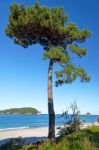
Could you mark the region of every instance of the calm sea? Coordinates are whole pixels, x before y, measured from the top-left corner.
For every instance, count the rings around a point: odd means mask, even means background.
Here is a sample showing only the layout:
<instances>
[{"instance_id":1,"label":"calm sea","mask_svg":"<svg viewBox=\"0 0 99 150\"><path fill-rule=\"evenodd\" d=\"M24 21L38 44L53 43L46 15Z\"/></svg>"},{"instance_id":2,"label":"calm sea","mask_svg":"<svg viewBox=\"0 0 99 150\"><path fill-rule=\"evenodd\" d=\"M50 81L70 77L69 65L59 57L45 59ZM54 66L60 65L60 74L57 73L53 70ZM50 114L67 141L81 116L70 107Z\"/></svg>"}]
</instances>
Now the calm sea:
<instances>
[{"instance_id":1,"label":"calm sea","mask_svg":"<svg viewBox=\"0 0 99 150\"><path fill-rule=\"evenodd\" d=\"M48 116L47 114L35 115L19 115L13 114L15 115L11 114L13 115L6 115L2 114L1 116L0 114L0 129L1 131L4 130L16 129L21 128L30 128L41 127L48 126ZM99 116L99 115L81 115L80 117L82 121L84 120L86 122L91 123L97 121L97 119ZM59 125L57 126L64 124L65 121L63 117L60 116L62 115L56 115L56 125Z\"/></svg>"}]
</instances>

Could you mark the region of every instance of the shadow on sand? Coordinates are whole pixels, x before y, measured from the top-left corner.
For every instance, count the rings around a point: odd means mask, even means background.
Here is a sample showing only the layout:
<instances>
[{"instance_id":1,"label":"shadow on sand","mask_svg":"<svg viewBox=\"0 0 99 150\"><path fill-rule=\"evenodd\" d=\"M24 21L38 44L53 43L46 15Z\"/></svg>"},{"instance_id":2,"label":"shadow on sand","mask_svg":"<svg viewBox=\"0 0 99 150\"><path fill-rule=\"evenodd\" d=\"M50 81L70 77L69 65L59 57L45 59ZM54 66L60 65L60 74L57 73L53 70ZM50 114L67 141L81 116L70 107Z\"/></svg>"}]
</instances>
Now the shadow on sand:
<instances>
[{"instance_id":1,"label":"shadow on sand","mask_svg":"<svg viewBox=\"0 0 99 150\"><path fill-rule=\"evenodd\" d=\"M0 141L0 150L1 150L1 147L7 144L9 145L9 144L13 143L15 145L19 144L20 145L30 144L34 143L35 145L35 143L43 141L47 139L48 138L44 136L42 137L23 137L25 138L20 137L16 138L12 138L1 140Z\"/></svg>"}]
</instances>

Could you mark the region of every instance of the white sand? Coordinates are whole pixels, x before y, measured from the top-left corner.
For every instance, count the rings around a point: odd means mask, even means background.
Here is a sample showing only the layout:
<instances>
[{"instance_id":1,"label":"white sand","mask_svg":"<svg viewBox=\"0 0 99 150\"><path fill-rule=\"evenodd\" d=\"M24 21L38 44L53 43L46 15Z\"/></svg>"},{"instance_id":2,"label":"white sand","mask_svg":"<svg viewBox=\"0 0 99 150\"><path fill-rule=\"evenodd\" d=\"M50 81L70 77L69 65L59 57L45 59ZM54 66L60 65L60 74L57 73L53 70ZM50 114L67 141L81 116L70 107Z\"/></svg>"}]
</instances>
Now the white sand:
<instances>
[{"instance_id":1,"label":"white sand","mask_svg":"<svg viewBox=\"0 0 99 150\"><path fill-rule=\"evenodd\" d=\"M22 137L22 138L29 137L47 137L48 135L48 127L39 127L37 128L33 128L21 129L17 129L13 130L15 129L12 130L0 131L0 140L11 138L15 138ZM99 123L84 123L81 125L81 129L86 128L87 128L94 125L99 126ZM55 130L56 132L56 137L58 135L58 131L59 131L57 128L57 126Z\"/></svg>"},{"instance_id":2,"label":"white sand","mask_svg":"<svg viewBox=\"0 0 99 150\"><path fill-rule=\"evenodd\" d=\"M11 138L21 138L26 141L24 142L26 143L37 143L35 142L41 141L47 139L48 133L48 127L39 127L37 128L22 129L9 130L5 131L0 131L0 145L4 144L10 141ZM58 130L56 126L55 131L55 135L58 136Z\"/></svg>"},{"instance_id":3,"label":"white sand","mask_svg":"<svg viewBox=\"0 0 99 150\"><path fill-rule=\"evenodd\" d=\"M22 129L9 130L5 131L0 131L0 145L6 143L9 139L14 138L19 138L19 137L23 138L28 139L28 142L30 139L32 143L34 143L41 140L46 139L47 139L48 133L48 127L38 127L38 128ZM81 125L81 129L87 128L94 125L97 126L99 126L99 123L84 123ZM55 135L58 136L58 134L59 128L58 130L56 126L55 133Z\"/></svg>"},{"instance_id":4,"label":"white sand","mask_svg":"<svg viewBox=\"0 0 99 150\"><path fill-rule=\"evenodd\" d=\"M81 125L81 129L83 129L93 126L99 126L99 123L97 122L93 122L95 123L84 123Z\"/></svg>"},{"instance_id":5,"label":"white sand","mask_svg":"<svg viewBox=\"0 0 99 150\"><path fill-rule=\"evenodd\" d=\"M37 127L39 128L34 128L24 129L20 129L10 130L4 131L0 131L0 140L11 138L15 138L20 137L24 138L27 137L47 137L48 135L48 127ZM56 136L58 132L58 131L56 126Z\"/></svg>"},{"instance_id":6,"label":"white sand","mask_svg":"<svg viewBox=\"0 0 99 150\"><path fill-rule=\"evenodd\" d=\"M44 128L39 128L25 129L20 129L12 130L4 131L0 131L0 140L6 139L9 138L26 137L30 137L37 136L35 137L47 136L48 130L48 128L46 127L42 127Z\"/></svg>"}]
</instances>

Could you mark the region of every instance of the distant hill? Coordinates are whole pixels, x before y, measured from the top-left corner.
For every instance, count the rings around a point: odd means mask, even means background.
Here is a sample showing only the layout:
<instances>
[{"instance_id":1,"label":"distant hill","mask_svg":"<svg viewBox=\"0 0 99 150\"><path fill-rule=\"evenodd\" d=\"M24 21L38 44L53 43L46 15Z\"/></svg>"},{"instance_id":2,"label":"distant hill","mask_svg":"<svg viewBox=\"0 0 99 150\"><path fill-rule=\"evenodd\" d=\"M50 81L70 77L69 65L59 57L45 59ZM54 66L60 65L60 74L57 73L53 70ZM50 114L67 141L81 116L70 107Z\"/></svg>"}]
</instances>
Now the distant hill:
<instances>
[{"instance_id":1,"label":"distant hill","mask_svg":"<svg viewBox=\"0 0 99 150\"><path fill-rule=\"evenodd\" d=\"M87 112L86 115L91 115L91 113L89 112Z\"/></svg>"},{"instance_id":2,"label":"distant hill","mask_svg":"<svg viewBox=\"0 0 99 150\"><path fill-rule=\"evenodd\" d=\"M3 110L0 111L0 114L39 114L40 113L37 109L30 107L24 107L22 108L14 108Z\"/></svg>"}]
</instances>

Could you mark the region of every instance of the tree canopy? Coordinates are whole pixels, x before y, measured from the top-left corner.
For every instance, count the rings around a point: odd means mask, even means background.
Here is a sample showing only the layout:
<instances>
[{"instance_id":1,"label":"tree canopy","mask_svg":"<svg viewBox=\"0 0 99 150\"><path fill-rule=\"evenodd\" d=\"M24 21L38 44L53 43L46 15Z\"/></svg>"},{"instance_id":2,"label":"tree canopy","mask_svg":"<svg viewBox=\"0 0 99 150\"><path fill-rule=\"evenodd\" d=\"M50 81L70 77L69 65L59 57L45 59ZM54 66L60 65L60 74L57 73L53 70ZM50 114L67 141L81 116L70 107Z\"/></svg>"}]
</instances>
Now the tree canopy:
<instances>
[{"instance_id":1,"label":"tree canopy","mask_svg":"<svg viewBox=\"0 0 99 150\"><path fill-rule=\"evenodd\" d=\"M38 43L43 46L44 50L44 57L45 59L49 59L63 67L58 71L56 71L56 86L61 85L65 83L70 83L76 79L77 77L81 77L81 81L88 81L91 79L90 78L82 67L76 67L71 61L71 57L72 53L74 53L80 57L81 57L87 54L86 53L87 49L85 48L80 47L80 43L86 42L84 41L91 36L90 32L86 29L82 29L81 31L75 23L71 23L68 21L68 17L65 13L63 8L61 7L57 7L51 8L44 6L42 6L37 3L35 5L28 7L24 7L23 5L13 4L10 7L10 11L9 22L7 26L5 31L7 36L8 36L13 39L15 43L20 45L26 48L30 45Z\"/></svg>"}]
</instances>

